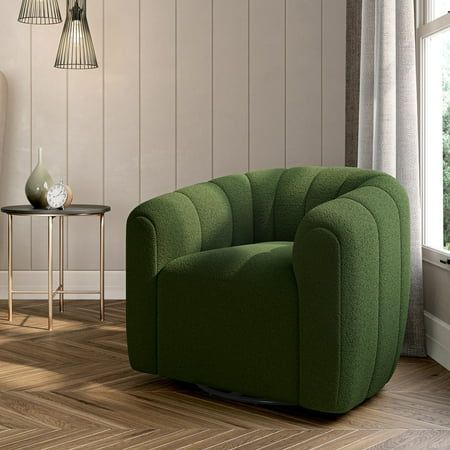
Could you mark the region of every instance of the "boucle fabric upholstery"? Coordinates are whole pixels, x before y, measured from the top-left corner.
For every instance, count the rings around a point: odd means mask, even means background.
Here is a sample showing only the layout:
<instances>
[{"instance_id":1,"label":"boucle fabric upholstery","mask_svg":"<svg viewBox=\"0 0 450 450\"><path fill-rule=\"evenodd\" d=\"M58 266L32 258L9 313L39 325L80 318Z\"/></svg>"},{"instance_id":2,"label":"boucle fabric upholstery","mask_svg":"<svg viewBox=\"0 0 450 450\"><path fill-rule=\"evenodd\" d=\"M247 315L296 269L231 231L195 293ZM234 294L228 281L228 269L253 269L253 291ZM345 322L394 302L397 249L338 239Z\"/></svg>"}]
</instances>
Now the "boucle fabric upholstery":
<instances>
[{"instance_id":1,"label":"boucle fabric upholstery","mask_svg":"<svg viewBox=\"0 0 450 450\"><path fill-rule=\"evenodd\" d=\"M136 370L243 394L297 405L320 411L336 413L346 412L377 392L390 378L395 368L403 341L409 298L410 276L409 247L409 206L405 192L395 179L383 173L351 168L304 167L265 170L220 178L185 188L145 202L132 211L127 222L127 333L130 362Z\"/></svg>"}]
</instances>

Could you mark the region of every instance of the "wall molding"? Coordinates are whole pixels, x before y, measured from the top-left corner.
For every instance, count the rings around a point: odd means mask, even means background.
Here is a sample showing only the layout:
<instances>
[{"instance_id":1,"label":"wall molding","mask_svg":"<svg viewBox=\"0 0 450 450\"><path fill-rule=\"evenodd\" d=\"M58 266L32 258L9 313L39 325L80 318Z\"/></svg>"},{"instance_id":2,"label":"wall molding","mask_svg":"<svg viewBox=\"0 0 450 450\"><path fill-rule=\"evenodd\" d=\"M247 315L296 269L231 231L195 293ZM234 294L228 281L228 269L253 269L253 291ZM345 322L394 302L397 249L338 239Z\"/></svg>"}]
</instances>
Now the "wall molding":
<instances>
[{"instance_id":1,"label":"wall molding","mask_svg":"<svg viewBox=\"0 0 450 450\"><path fill-rule=\"evenodd\" d=\"M448 370L450 370L450 325L426 311L425 312L426 346L428 355Z\"/></svg>"},{"instance_id":2,"label":"wall molding","mask_svg":"<svg viewBox=\"0 0 450 450\"><path fill-rule=\"evenodd\" d=\"M21 290L43 290L47 289L47 271L14 271L14 289ZM66 289L97 290L99 285L99 273L95 271L65 271L65 285ZM105 271L105 300L116 300L125 299L125 271ZM7 271L0 271L0 299L7 299ZM95 299L99 296L87 295L66 295L67 299ZM16 295L14 299L46 299L45 295L25 296ZM58 282L58 272L54 270L54 287L56 287Z\"/></svg>"}]
</instances>

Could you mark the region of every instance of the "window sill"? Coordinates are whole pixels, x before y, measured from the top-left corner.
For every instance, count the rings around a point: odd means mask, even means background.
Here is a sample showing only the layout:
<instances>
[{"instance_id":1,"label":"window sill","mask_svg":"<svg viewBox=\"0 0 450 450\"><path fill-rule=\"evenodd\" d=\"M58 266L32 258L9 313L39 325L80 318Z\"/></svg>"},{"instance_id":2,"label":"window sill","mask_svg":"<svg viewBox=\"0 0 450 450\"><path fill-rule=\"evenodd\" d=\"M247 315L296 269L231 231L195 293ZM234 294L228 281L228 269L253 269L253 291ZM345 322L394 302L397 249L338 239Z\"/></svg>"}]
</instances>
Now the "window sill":
<instances>
[{"instance_id":1,"label":"window sill","mask_svg":"<svg viewBox=\"0 0 450 450\"><path fill-rule=\"evenodd\" d=\"M450 256L450 252L445 250L444 249L440 251L426 246L422 246L422 260L427 263L435 266L441 269L446 271L450 271L450 264L443 264L440 260L447 260Z\"/></svg>"}]
</instances>

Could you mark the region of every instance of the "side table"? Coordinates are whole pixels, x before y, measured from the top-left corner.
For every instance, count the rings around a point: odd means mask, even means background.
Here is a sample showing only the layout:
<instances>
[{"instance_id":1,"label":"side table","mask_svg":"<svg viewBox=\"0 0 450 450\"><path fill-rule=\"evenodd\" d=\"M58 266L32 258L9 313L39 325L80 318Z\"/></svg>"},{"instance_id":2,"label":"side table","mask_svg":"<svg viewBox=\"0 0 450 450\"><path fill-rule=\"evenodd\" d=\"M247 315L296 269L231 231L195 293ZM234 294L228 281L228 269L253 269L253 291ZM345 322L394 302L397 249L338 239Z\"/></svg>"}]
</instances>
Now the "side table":
<instances>
[{"instance_id":1,"label":"side table","mask_svg":"<svg viewBox=\"0 0 450 450\"><path fill-rule=\"evenodd\" d=\"M8 215L8 319L11 323L13 319L13 294L31 295L40 294L46 294L48 298L48 330L53 330L53 300L56 295L59 295L59 306L60 312L64 312L64 294L98 294L100 298L100 320L104 321L104 270L105 266L104 262L105 258L104 233L104 215L112 209L108 206L102 205L72 205L64 209L37 209L29 205L14 206L2 207L0 210ZM81 216L98 216L100 220L100 283L99 290L90 291L84 290L65 290L64 285L64 225L65 217L79 217ZM48 287L46 291L28 291L14 290L13 285L13 216L23 216L46 217L48 225ZM53 291L53 244L52 240L53 232L53 221L57 216L59 220L59 285L57 289Z\"/></svg>"}]
</instances>

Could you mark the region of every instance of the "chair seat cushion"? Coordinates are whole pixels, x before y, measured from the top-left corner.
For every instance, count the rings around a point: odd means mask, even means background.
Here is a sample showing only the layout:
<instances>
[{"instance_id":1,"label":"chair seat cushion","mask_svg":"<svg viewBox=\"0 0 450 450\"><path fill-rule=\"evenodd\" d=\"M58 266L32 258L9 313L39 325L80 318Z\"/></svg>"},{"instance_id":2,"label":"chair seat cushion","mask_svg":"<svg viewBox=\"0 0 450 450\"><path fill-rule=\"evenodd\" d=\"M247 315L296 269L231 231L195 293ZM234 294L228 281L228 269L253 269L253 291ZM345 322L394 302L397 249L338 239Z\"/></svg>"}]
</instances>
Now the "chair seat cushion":
<instances>
[{"instance_id":1,"label":"chair seat cushion","mask_svg":"<svg viewBox=\"0 0 450 450\"><path fill-rule=\"evenodd\" d=\"M292 242L266 242L205 251L181 257L168 264L158 276L158 371L161 375L184 381L208 385L212 387L296 404L298 395L298 298L296 282L292 266Z\"/></svg>"}]
</instances>

